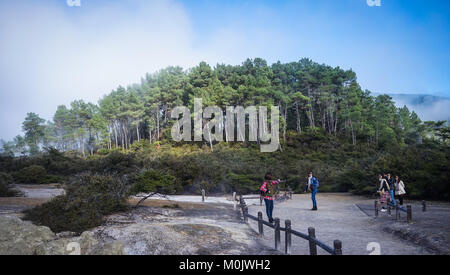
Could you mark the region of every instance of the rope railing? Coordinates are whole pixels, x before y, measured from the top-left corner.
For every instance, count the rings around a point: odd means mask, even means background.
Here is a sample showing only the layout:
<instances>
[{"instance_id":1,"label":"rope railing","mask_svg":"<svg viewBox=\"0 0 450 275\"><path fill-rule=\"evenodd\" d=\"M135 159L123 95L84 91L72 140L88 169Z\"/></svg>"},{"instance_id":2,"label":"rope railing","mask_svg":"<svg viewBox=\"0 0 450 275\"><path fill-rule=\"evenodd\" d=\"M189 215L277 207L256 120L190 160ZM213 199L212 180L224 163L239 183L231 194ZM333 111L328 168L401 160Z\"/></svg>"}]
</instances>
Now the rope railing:
<instances>
[{"instance_id":1,"label":"rope railing","mask_svg":"<svg viewBox=\"0 0 450 275\"><path fill-rule=\"evenodd\" d=\"M264 235L264 226L274 229L275 237L275 248L277 251L280 247L281 239L280 232L285 232L285 254L291 254L291 250L292 240L291 236L293 235L309 241L309 247L310 255L317 255L317 246L321 248L325 251L332 255L342 255L342 242L339 240L335 240L332 248L316 238L315 233L315 229L312 227L308 228L308 234L302 233L291 228L291 222L289 219L285 220L285 227L281 227L279 218L274 218L274 224L263 220L263 216L262 212L258 212L258 218L248 213L248 207L242 195L240 195L239 198L240 207L242 211L244 222L248 223L248 219L258 222L258 227L259 235L262 236Z\"/></svg>"}]
</instances>

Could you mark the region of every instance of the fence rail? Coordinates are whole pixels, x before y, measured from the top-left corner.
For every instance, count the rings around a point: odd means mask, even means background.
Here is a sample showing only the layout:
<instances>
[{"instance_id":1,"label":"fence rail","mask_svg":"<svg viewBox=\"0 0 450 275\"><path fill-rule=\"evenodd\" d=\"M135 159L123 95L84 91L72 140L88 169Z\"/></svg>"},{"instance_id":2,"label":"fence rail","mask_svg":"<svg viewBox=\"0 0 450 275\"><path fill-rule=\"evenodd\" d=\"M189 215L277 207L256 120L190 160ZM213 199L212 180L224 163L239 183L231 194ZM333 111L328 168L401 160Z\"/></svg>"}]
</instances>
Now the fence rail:
<instances>
[{"instance_id":1,"label":"fence rail","mask_svg":"<svg viewBox=\"0 0 450 275\"><path fill-rule=\"evenodd\" d=\"M391 215L391 211L392 207L395 211L395 216L396 220L399 220L401 215L399 213L403 212L407 214L407 222L410 223L412 222L412 207L411 205L407 205L406 209L403 207L399 206L398 201L396 205L392 204L391 202L387 202L387 210L389 215ZM374 206L375 213L375 217L378 217L379 213L379 201L375 199L375 208ZM422 211L425 212L427 207L426 201L422 201Z\"/></svg>"},{"instance_id":2,"label":"fence rail","mask_svg":"<svg viewBox=\"0 0 450 275\"><path fill-rule=\"evenodd\" d=\"M263 216L262 212L258 212L258 218L248 213L248 207L242 195L241 194L237 200L235 193L232 198L236 201L234 202L239 201L240 207L242 211L244 222L248 223L248 219L250 219L258 222L258 227L259 235L262 236L264 235L264 226L274 229L275 239L275 248L277 251L280 247L281 240L281 236L280 232L285 232L285 254L291 254L292 235L299 237L308 241L309 243L309 247L310 255L317 255L317 246L321 248L325 251L332 255L342 255L342 242L339 240L335 240L332 248L316 238L315 233L315 229L312 227L308 228L308 234L302 233L291 228L291 222L289 219L285 220L285 227L281 227L279 218L274 218L274 224L263 220ZM292 194L290 194L290 198L292 198Z\"/></svg>"}]
</instances>

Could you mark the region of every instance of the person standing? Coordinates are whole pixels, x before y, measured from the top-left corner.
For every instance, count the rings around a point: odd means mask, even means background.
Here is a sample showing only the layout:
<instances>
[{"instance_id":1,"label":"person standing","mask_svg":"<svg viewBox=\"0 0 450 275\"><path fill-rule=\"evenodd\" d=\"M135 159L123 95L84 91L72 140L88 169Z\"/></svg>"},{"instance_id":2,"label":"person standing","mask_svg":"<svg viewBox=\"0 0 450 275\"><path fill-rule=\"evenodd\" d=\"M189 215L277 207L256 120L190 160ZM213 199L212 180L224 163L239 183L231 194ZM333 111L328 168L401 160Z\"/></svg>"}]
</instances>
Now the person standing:
<instances>
[{"instance_id":1,"label":"person standing","mask_svg":"<svg viewBox=\"0 0 450 275\"><path fill-rule=\"evenodd\" d=\"M276 194L275 186L279 184L281 180L272 180L272 177L271 173L266 173L264 182L260 189L264 198L264 200L266 208L266 213L268 217L270 223L273 223L273 218L272 213L273 215L274 202L274 198Z\"/></svg>"},{"instance_id":2,"label":"person standing","mask_svg":"<svg viewBox=\"0 0 450 275\"><path fill-rule=\"evenodd\" d=\"M395 198L395 189L394 180L392 179L390 174L388 172L386 180L389 186L390 187L389 192L391 199L391 201L394 207L398 206Z\"/></svg>"},{"instance_id":3,"label":"person standing","mask_svg":"<svg viewBox=\"0 0 450 275\"><path fill-rule=\"evenodd\" d=\"M313 176L313 172L311 171L308 176L308 188L312 193L311 197L313 204L313 208L310 210L315 211L319 210L318 209L317 207L316 194L318 193L319 181Z\"/></svg>"},{"instance_id":4,"label":"person standing","mask_svg":"<svg viewBox=\"0 0 450 275\"><path fill-rule=\"evenodd\" d=\"M396 176L395 179L395 193L396 195L399 199L399 204L402 205L403 205L403 201L406 194L405 186L403 181L401 180L400 180L399 176Z\"/></svg>"},{"instance_id":5,"label":"person standing","mask_svg":"<svg viewBox=\"0 0 450 275\"><path fill-rule=\"evenodd\" d=\"M389 192L390 188L386 180L386 175L384 176L383 177L380 173L379 178L379 185L378 192L380 196L381 212L385 212L387 211L384 205L385 204L387 204L387 202L389 195L388 190Z\"/></svg>"}]
</instances>

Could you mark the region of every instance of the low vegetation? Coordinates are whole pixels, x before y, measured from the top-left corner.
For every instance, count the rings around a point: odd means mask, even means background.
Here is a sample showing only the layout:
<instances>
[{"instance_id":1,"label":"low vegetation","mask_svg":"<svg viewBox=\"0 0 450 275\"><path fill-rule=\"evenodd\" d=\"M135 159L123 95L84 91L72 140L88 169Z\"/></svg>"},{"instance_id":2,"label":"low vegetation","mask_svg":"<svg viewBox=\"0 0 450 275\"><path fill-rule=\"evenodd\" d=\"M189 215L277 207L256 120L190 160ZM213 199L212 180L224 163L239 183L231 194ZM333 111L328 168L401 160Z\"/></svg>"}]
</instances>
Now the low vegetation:
<instances>
[{"instance_id":1,"label":"low vegetation","mask_svg":"<svg viewBox=\"0 0 450 275\"><path fill-rule=\"evenodd\" d=\"M98 226L102 223L103 216L126 209L126 200L129 187L126 181L116 176L108 176L96 174L85 173L74 177L67 183L66 194L58 197L42 205L26 211L24 219L34 222L35 224L48 226L52 231L57 232L70 231L80 233L87 229Z\"/></svg>"},{"instance_id":2,"label":"low vegetation","mask_svg":"<svg viewBox=\"0 0 450 275\"><path fill-rule=\"evenodd\" d=\"M13 182L13 178L8 173L0 172L0 197L15 197L21 195L20 191L16 190L11 187L11 185Z\"/></svg>"},{"instance_id":3,"label":"low vegetation","mask_svg":"<svg viewBox=\"0 0 450 275\"><path fill-rule=\"evenodd\" d=\"M361 88L353 71L316 63L306 59L284 64L279 62L269 66L265 60L257 58L236 66L218 65L213 68L203 62L188 71L178 67L170 67L142 78L141 83L118 88L102 98L97 105L76 99L70 106L58 106L52 121L47 122L34 113L29 113L23 124L24 135L4 144L0 156L0 172L8 173L16 183L66 183L67 194L27 212L27 218L37 223L47 225L56 231L79 231L100 224L103 215L122 209L126 196L143 192L159 192L167 194L199 194L203 188L209 193L256 193L265 173L271 171L274 176L285 180L282 186L300 193L304 188L308 171L313 170L320 182L321 192L351 192L355 194L373 195L378 187L377 174L387 172L399 176L405 183L408 198L450 200L450 142L450 128L446 122L422 122L416 113L410 111L407 107L397 108L391 97L387 95L372 96L370 92ZM226 111L226 106L280 106L280 150L273 153L261 153L259 142L218 142L211 140L190 143L173 141L170 132L173 122L171 115L174 107L184 105L192 110L194 98L202 98L204 106L215 105ZM7 190L9 179L0 183L1 190Z\"/></svg>"}]
</instances>

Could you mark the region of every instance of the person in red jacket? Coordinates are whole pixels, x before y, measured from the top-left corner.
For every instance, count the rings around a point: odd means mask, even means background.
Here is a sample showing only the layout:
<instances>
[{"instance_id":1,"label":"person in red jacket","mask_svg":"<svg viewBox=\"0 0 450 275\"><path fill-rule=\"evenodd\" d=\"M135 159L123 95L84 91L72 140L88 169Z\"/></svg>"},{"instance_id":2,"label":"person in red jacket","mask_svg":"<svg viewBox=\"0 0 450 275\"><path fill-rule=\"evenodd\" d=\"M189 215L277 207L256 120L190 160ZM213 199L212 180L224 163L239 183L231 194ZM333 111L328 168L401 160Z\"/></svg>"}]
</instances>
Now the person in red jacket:
<instances>
[{"instance_id":1,"label":"person in red jacket","mask_svg":"<svg viewBox=\"0 0 450 275\"><path fill-rule=\"evenodd\" d=\"M268 217L270 223L273 223L273 219L272 215L273 211L274 203L273 201L276 194L275 187L276 185L280 183L280 180L272 180L272 177L271 173L266 173L264 182L260 189L262 194L264 197L265 204L266 208L266 213Z\"/></svg>"}]
</instances>

